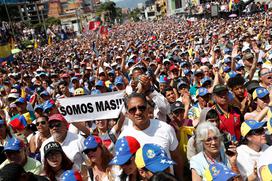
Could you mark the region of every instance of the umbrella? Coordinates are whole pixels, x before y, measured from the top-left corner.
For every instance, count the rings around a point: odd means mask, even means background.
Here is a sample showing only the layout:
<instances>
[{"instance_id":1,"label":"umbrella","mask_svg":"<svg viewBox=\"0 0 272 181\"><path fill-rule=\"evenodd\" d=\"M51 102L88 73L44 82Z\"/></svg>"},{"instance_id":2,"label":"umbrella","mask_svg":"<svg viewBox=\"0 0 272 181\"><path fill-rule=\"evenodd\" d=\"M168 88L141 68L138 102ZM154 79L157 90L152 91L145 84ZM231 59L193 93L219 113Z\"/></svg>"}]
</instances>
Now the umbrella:
<instances>
[{"instance_id":1,"label":"umbrella","mask_svg":"<svg viewBox=\"0 0 272 181\"><path fill-rule=\"evenodd\" d=\"M237 17L237 14L232 14L228 16L231 18Z\"/></svg>"},{"instance_id":2,"label":"umbrella","mask_svg":"<svg viewBox=\"0 0 272 181\"><path fill-rule=\"evenodd\" d=\"M11 50L12 54L16 54L22 51L21 49L17 48Z\"/></svg>"}]
</instances>

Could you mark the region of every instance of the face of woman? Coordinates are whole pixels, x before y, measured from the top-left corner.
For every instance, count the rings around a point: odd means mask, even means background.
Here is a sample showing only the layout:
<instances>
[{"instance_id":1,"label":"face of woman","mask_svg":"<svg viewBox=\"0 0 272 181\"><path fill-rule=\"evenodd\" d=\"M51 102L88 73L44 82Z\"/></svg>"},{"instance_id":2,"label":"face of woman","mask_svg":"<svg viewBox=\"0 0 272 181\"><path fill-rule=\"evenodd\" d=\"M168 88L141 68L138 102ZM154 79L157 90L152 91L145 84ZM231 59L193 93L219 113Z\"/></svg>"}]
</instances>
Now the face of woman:
<instances>
[{"instance_id":1,"label":"face of woman","mask_svg":"<svg viewBox=\"0 0 272 181\"><path fill-rule=\"evenodd\" d=\"M220 149L220 141L219 137L216 136L215 133L214 133L211 131L208 132L208 137L207 139L203 141L204 149L204 151L209 153L210 154L214 154L219 153Z\"/></svg>"},{"instance_id":2,"label":"face of woman","mask_svg":"<svg viewBox=\"0 0 272 181\"><path fill-rule=\"evenodd\" d=\"M97 128L102 130L107 129L108 124L107 126L107 120L97 120L96 123Z\"/></svg>"},{"instance_id":3,"label":"face of woman","mask_svg":"<svg viewBox=\"0 0 272 181\"><path fill-rule=\"evenodd\" d=\"M42 132L49 131L48 123L47 122L45 118L43 117L39 117L36 122L36 126L39 132Z\"/></svg>"},{"instance_id":4,"label":"face of woman","mask_svg":"<svg viewBox=\"0 0 272 181\"><path fill-rule=\"evenodd\" d=\"M137 170L137 168L135 164L135 158L133 157L129 159L126 163L121 166L122 170L123 168L124 173L127 173L125 174L130 175L136 172Z\"/></svg>"},{"instance_id":5,"label":"face of woman","mask_svg":"<svg viewBox=\"0 0 272 181\"><path fill-rule=\"evenodd\" d=\"M265 135L265 131L264 128L260 128L260 129L250 131L249 136L248 134L247 138L250 144L256 145L261 147L263 145L267 143Z\"/></svg>"},{"instance_id":6,"label":"face of woman","mask_svg":"<svg viewBox=\"0 0 272 181\"><path fill-rule=\"evenodd\" d=\"M56 168L61 167L62 157L61 152L57 151L53 151L49 153L48 152L47 159L46 157L48 163L51 167Z\"/></svg>"},{"instance_id":7,"label":"face of woman","mask_svg":"<svg viewBox=\"0 0 272 181\"><path fill-rule=\"evenodd\" d=\"M98 164L102 161L101 160L102 149L99 145L97 148L91 149L87 152L87 155L91 162Z\"/></svg>"}]
</instances>

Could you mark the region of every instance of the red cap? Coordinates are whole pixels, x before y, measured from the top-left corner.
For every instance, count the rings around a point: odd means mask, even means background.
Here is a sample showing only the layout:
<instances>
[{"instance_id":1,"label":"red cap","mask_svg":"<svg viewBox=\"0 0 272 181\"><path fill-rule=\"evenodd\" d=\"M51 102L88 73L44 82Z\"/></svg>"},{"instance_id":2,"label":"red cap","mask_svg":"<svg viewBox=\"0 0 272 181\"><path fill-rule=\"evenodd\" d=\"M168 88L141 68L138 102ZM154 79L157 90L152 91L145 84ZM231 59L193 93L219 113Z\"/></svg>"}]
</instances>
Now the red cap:
<instances>
[{"instance_id":1,"label":"red cap","mask_svg":"<svg viewBox=\"0 0 272 181\"><path fill-rule=\"evenodd\" d=\"M55 120L61 121L62 122L66 122L67 123L66 119L64 118L62 114L54 114L50 116L48 122Z\"/></svg>"},{"instance_id":2,"label":"red cap","mask_svg":"<svg viewBox=\"0 0 272 181\"><path fill-rule=\"evenodd\" d=\"M62 78L70 77L69 74L65 73L61 75L61 79Z\"/></svg>"},{"instance_id":3,"label":"red cap","mask_svg":"<svg viewBox=\"0 0 272 181\"><path fill-rule=\"evenodd\" d=\"M170 71L177 70L178 70L178 67L174 65L171 65L169 69Z\"/></svg>"}]
</instances>

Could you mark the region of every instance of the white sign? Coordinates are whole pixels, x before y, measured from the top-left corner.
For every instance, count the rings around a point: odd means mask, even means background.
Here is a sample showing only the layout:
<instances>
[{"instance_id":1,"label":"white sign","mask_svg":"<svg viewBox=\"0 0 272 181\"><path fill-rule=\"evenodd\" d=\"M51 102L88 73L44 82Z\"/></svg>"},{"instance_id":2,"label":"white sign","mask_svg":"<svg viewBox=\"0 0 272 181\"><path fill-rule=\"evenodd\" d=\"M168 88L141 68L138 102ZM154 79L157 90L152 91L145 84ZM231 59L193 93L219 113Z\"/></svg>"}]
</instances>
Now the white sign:
<instances>
[{"instance_id":1,"label":"white sign","mask_svg":"<svg viewBox=\"0 0 272 181\"><path fill-rule=\"evenodd\" d=\"M60 112L65 118L68 122L77 122L95 120L111 119L118 118L119 115L124 104L124 91L119 91L121 92L104 93L99 95L93 96L82 96L74 97L59 99L58 100L60 104L59 109Z\"/></svg>"}]
</instances>

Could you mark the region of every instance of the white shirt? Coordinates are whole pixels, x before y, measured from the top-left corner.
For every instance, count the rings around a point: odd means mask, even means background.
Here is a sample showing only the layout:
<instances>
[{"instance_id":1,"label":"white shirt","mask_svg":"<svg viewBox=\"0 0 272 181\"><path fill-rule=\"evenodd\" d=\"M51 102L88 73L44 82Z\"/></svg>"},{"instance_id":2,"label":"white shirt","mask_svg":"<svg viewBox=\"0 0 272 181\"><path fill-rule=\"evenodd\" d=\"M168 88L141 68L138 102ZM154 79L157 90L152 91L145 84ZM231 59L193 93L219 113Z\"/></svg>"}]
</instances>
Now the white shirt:
<instances>
[{"instance_id":1,"label":"white shirt","mask_svg":"<svg viewBox=\"0 0 272 181\"><path fill-rule=\"evenodd\" d=\"M257 152L246 145L242 145L238 147L237 148L237 154L238 152L237 161L237 165L241 175L243 178L243 180L246 180L247 177L253 173L254 169L254 164L255 162L258 163L260 156L268 147L268 145L264 144L266 145L263 145L260 152ZM258 178L257 180L259 180Z\"/></svg>"},{"instance_id":2,"label":"white shirt","mask_svg":"<svg viewBox=\"0 0 272 181\"><path fill-rule=\"evenodd\" d=\"M271 157L272 153L272 146L270 146L260 155L259 160L259 162L257 164L257 168L258 176L260 176L260 173L259 172L261 167L272 163L272 155Z\"/></svg>"},{"instance_id":3,"label":"white shirt","mask_svg":"<svg viewBox=\"0 0 272 181\"><path fill-rule=\"evenodd\" d=\"M67 134L67 135L63 142L59 144L61 145L63 150L66 155L74 164L80 168L80 165L84 162L84 158L82 153L84 146L84 138L80 135L75 134L68 131ZM44 141L40 149L41 157L41 159L44 163L44 147L47 143L55 141L52 135L51 137Z\"/></svg>"},{"instance_id":4,"label":"white shirt","mask_svg":"<svg viewBox=\"0 0 272 181\"><path fill-rule=\"evenodd\" d=\"M159 120L153 119L152 120L151 118L149 127L144 130L137 130L132 126L127 126L121 133L119 137L120 138L124 136L131 136L137 139L141 146L148 143L156 144L162 147L167 153L170 158L170 151L174 151L177 147L178 145L178 141L174 130L171 126L164 122Z\"/></svg>"}]
</instances>

